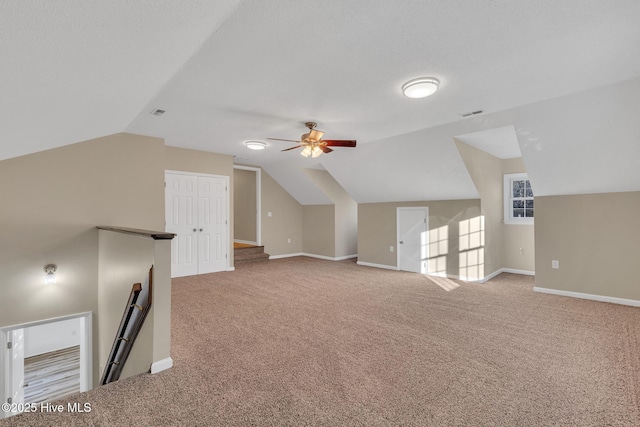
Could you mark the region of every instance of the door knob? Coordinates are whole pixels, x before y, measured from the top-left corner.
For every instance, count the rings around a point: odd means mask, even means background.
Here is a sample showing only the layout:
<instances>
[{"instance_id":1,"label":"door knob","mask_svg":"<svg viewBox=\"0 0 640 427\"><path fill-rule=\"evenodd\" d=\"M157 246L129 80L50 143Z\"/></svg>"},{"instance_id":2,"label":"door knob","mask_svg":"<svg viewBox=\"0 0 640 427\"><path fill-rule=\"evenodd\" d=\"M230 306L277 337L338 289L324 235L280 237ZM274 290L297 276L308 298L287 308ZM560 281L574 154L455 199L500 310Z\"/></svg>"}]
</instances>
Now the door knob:
<instances>
[{"instance_id":1,"label":"door knob","mask_svg":"<svg viewBox=\"0 0 640 427\"><path fill-rule=\"evenodd\" d=\"M193 231L194 232L196 232L198 230L194 228Z\"/></svg>"},{"instance_id":2,"label":"door knob","mask_svg":"<svg viewBox=\"0 0 640 427\"><path fill-rule=\"evenodd\" d=\"M402 244L405 242L401 241L398 243Z\"/></svg>"},{"instance_id":3,"label":"door knob","mask_svg":"<svg viewBox=\"0 0 640 427\"><path fill-rule=\"evenodd\" d=\"M200 228L199 231L202 232L203 230L204 229Z\"/></svg>"}]
</instances>

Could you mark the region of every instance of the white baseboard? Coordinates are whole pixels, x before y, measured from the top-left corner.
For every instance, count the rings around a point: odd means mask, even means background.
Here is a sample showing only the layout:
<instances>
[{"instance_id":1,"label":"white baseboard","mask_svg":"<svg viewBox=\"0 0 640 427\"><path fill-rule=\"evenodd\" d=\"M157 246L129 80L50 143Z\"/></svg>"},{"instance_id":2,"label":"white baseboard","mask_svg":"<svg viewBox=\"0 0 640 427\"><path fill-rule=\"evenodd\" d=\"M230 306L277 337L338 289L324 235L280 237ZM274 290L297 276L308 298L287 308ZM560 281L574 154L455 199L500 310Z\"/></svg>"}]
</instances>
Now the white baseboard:
<instances>
[{"instance_id":1,"label":"white baseboard","mask_svg":"<svg viewBox=\"0 0 640 427\"><path fill-rule=\"evenodd\" d=\"M257 242L234 239L234 243L239 243L244 244L255 245L253 246L257 245Z\"/></svg>"},{"instance_id":2,"label":"white baseboard","mask_svg":"<svg viewBox=\"0 0 640 427\"><path fill-rule=\"evenodd\" d=\"M395 266L386 265L380 264L372 263L361 261L357 261L357 265L385 269L392 270L396 270L397 272L398 268Z\"/></svg>"},{"instance_id":3,"label":"white baseboard","mask_svg":"<svg viewBox=\"0 0 640 427\"><path fill-rule=\"evenodd\" d=\"M301 253L301 256L305 256L320 259L332 261L339 261L354 258L358 256L356 255L358 254L339 257L332 257L321 255L306 253Z\"/></svg>"},{"instance_id":4,"label":"white baseboard","mask_svg":"<svg viewBox=\"0 0 640 427\"><path fill-rule=\"evenodd\" d=\"M338 257L335 258L335 261L339 261L356 258L358 257L358 254L352 254L350 255L349 255Z\"/></svg>"},{"instance_id":5,"label":"white baseboard","mask_svg":"<svg viewBox=\"0 0 640 427\"><path fill-rule=\"evenodd\" d=\"M507 268L503 268L502 267L501 272L517 274L526 275L535 276L535 271L522 270L516 269Z\"/></svg>"},{"instance_id":6,"label":"white baseboard","mask_svg":"<svg viewBox=\"0 0 640 427\"><path fill-rule=\"evenodd\" d=\"M486 276L481 279L477 280L473 280L471 281L475 281L479 283L484 283L500 274L505 270L503 269L499 269L490 274Z\"/></svg>"},{"instance_id":7,"label":"white baseboard","mask_svg":"<svg viewBox=\"0 0 640 427\"><path fill-rule=\"evenodd\" d=\"M481 279L477 280L469 280L480 283L484 283L490 280L498 275L502 273L508 273L526 275L535 276L535 272L533 271L522 270L506 268L501 268L486 276Z\"/></svg>"},{"instance_id":8,"label":"white baseboard","mask_svg":"<svg viewBox=\"0 0 640 427\"><path fill-rule=\"evenodd\" d=\"M152 363L151 368L151 374L155 374L168 369L172 367L173 365L173 360L170 356L166 358Z\"/></svg>"},{"instance_id":9,"label":"white baseboard","mask_svg":"<svg viewBox=\"0 0 640 427\"><path fill-rule=\"evenodd\" d=\"M543 293L577 298L624 305L632 306L636 307L640 307L640 301L636 300L590 294L546 288L536 286L533 288L534 292L538 292Z\"/></svg>"},{"instance_id":10,"label":"white baseboard","mask_svg":"<svg viewBox=\"0 0 640 427\"><path fill-rule=\"evenodd\" d=\"M302 253L297 253L277 255L273 255L268 259L275 259L293 257L299 256L303 256L326 260L333 261L338 261L355 258L359 255L355 254L346 256L336 257L332 257L300 252Z\"/></svg>"},{"instance_id":11,"label":"white baseboard","mask_svg":"<svg viewBox=\"0 0 640 427\"><path fill-rule=\"evenodd\" d=\"M301 256L303 256L320 259L332 261L335 261L335 259L336 258L327 256L321 255L312 254L306 253L302 253Z\"/></svg>"},{"instance_id":12,"label":"white baseboard","mask_svg":"<svg viewBox=\"0 0 640 427\"><path fill-rule=\"evenodd\" d=\"M303 256L303 253L289 253L291 254L272 255L270 255L269 259L277 259L293 257L299 256Z\"/></svg>"}]
</instances>

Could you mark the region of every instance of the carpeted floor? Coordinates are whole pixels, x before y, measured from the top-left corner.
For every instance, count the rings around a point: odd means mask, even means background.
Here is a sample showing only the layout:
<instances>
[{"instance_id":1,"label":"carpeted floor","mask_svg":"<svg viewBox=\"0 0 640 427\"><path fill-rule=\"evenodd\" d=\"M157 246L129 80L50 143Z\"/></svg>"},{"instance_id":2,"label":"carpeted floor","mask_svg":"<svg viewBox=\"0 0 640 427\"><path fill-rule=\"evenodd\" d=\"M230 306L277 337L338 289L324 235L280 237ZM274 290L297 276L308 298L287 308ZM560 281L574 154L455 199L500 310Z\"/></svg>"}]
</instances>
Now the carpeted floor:
<instances>
[{"instance_id":1,"label":"carpeted floor","mask_svg":"<svg viewBox=\"0 0 640 427\"><path fill-rule=\"evenodd\" d=\"M458 426L640 426L640 310L636 308L535 293L533 277L503 274L484 284L433 280L421 275L356 266L353 261L333 262L300 257L270 261L229 272L173 279L172 350L175 367L155 375L146 374L122 380L63 401L92 403L90 414L24 414L8 420L0 425L211 426L376 426L381 425Z\"/></svg>"}]
</instances>

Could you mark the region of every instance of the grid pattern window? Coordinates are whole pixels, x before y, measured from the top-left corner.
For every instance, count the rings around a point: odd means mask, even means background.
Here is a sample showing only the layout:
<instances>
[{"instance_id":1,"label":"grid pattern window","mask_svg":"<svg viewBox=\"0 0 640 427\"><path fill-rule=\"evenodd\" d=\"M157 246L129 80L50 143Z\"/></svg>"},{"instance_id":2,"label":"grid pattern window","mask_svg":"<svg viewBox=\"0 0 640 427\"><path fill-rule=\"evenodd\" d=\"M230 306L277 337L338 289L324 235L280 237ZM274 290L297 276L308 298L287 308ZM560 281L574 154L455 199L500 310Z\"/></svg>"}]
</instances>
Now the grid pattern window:
<instances>
[{"instance_id":1,"label":"grid pattern window","mask_svg":"<svg viewBox=\"0 0 640 427\"><path fill-rule=\"evenodd\" d=\"M534 195L527 174L520 173L518 174L508 174L504 175L504 222L507 224L533 224L534 218Z\"/></svg>"}]
</instances>

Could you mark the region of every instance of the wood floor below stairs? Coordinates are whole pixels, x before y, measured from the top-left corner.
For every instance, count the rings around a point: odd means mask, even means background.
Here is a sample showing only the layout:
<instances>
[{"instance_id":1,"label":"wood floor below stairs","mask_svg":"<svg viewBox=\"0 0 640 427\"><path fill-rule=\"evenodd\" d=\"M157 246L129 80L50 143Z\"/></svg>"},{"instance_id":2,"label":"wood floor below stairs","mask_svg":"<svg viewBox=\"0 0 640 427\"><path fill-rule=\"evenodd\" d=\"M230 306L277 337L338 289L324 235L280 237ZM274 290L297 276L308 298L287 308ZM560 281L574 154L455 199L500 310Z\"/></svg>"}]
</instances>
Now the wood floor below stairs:
<instances>
[{"instance_id":1,"label":"wood floor below stairs","mask_svg":"<svg viewBox=\"0 0 640 427\"><path fill-rule=\"evenodd\" d=\"M234 242L234 266L236 267L265 262L269 260L269 254L264 252L264 246L259 246L248 244Z\"/></svg>"}]
</instances>

